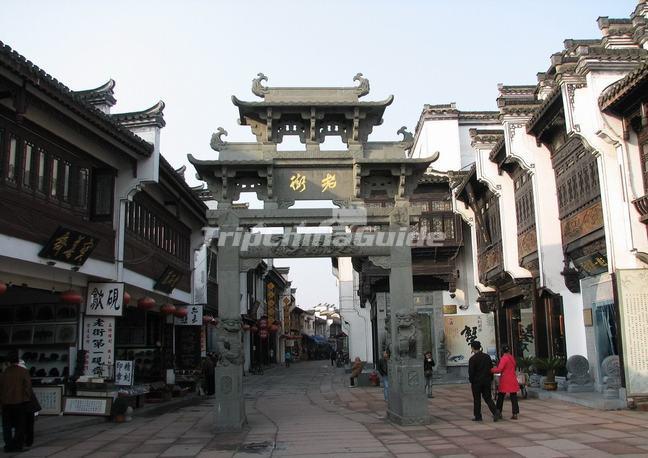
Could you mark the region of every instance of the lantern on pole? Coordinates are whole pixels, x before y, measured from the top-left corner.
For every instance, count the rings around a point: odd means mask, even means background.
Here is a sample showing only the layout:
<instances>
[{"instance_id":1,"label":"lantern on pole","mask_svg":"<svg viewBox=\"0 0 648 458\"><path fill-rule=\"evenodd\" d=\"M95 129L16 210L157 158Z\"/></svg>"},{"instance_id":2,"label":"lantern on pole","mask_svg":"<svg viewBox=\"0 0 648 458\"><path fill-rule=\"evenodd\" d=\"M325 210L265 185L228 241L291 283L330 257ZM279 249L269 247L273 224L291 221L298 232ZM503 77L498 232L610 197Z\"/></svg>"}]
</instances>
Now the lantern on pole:
<instances>
[{"instance_id":1,"label":"lantern on pole","mask_svg":"<svg viewBox=\"0 0 648 458\"><path fill-rule=\"evenodd\" d=\"M155 307L156 303L154 299L146 296L139 299L137 305L138 309L146 311L153 309Z\"/></svg>"},{"instance_id":2,"label":"lantern on pole","mask_svg":"<svg viewBox=\"0 0 648 458\"><path fill-rule=\"evenodd\" d=\"M126 307L130 302L131 298L131 296L128 292L124 291L123 298L123 303Z\"/></svg>"},{"instance_id":3,"label":"lantern on pole","mask_svg":"<svg viewBox=\"0 0 648 458\"><path fill-rule=\"evenodd\" d=\"M70 289L70 290L65 291L60 294L60 298L63 303L77 305L81 304L83 299L80 293L74 290Z\"/></svg>"},{"instance_id":4,"label":"lantern on pole","mask_svg":"<svg viewBox=\"0 0 648 458\"><path fill-rule=\"evenodd\" d=\"M170 303L166 303L160 308L160 312L165 315L169 315L174 314L174 313L176 310L176 306Z\"/></svg>"},{"instance_id":5,"label":"lantern on pole","mask_svg":"<svg viewBox=\"0 0 648 458\"><path fill-rule=\"evenodd\" d=\"M173 313L175 317L182 318L186 317L188 315L188 311L186 307L179 307L181 308L177 308L174 313Z\"/></svg>"},{"instance_id":6,"label":"lantern on pole","mask_svg":"<svg viewBox=\"0 0 648 458\"><path fill-rule=\"evenodd\" d=\"M8 288L8 287L6 283L2 282L0 282L0 295L5 294Z\"/></svg>"}]
</instances>

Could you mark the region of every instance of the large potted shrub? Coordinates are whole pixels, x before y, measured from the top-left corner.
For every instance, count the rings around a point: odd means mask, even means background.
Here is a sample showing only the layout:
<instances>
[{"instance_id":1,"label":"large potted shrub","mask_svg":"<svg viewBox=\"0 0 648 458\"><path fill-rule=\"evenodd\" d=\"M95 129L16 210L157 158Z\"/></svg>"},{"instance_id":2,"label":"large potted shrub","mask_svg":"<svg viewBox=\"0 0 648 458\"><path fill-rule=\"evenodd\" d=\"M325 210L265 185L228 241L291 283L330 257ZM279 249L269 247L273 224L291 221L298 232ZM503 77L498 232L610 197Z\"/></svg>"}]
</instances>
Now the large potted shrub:
<instances>
[{"instance_id":1,"label":"large potted shrub","mask_svg":"<svg viewBox=\"0 0 648 458\"><path fill-rule=\"evenodd\" d=\"M534 365L540 370L545 372L544 389L549 391L553 391L557 390L557 383L555 379L556 372L565 367L565 359L562 357L555 356L557 357L537 358Z\"/></svg>"}]
</instances>

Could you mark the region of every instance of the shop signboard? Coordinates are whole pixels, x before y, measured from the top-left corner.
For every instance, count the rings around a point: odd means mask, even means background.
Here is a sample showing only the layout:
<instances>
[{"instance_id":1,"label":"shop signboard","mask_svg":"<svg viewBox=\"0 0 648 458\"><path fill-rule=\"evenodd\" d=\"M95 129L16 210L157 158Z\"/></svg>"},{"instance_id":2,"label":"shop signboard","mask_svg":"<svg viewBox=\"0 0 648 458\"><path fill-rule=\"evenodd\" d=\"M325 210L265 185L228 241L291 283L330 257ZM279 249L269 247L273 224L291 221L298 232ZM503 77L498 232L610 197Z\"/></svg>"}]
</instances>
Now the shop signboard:
<instances>
[{"instance_id":1,"label":"shop signboard","mask_svg":"<svg viewBox=\"0 0 648 458\"><path fill-rule=\"evenodd\" d=\"M445 346L448 366L460 366L467 365L471 354L470 342L479 341L483 347L483 351L495 357L496 351L494 320L492 314L488 315L454 315L445 317Z\"/></svg>"},{"instance_id":2,"label":"shop signboard","mask_svg":"<svg viewBox=\"0 0 648 458\"><path fill-rule=\"evenodd\" d=\"M100 416L109 416L111 411L112 403L113 399L110 397L65 397L63 414L66 414Z\"/></svg>"},{"instance_id":3,"label":"shop signboard","mask_svg":"<svg viewBox=\"0 0 648 458\"><path fill-rule=\"evenodd\" d=\"M133 361L127 360L116 360L115 363L115 370L114 375L115 385L126 386L132 386L133 382L134 368Z\"/></svg>"},{"instance_id":4,"label":"shop signboard","mask_svg":"<svg viewBox=\"0 0 648 458\"><path fill-rule=\"evenodd\" d=\"M87 351L84 372L87 375L91 375L101 377L109 377L114 363L114 341L115 317L84 317L83 349Z\"/></svg>"},{"instance_id":5,"label":"shop signboard","mask_svg":"<svg viewBox=\"0 0 648 458\"><path fill-rule=\"evenodd\" d=\"M123 309L124 283L100 283L88 282L87 297L85 314L91 316L122 316Z\"/></svg>"},{"instance_id":6,"label":"shop signboard","mask_svg":"<svg viewBox=\"0 0 648 458\"><path fill-rule=\"evenodd\" d=\"M59 415L62 410L63 385L54 385L52 386L34 386L33 388L34 394L40 405L42 410L38 411L40 415Z\"/></svg>"},{"instance_id":7,"label":"shop signboard","mask_svg":"<svg viewBox=\"0 0 648 458\"><path fill-rule=\"evenodd\" d=\"M160 291L170 294L176 286L181 279L184 274L171 266L167 266L161 276L157 280L153 288Z\"/></svg>"},{"instance_id":8,"label":"shop signboard","mask_svg":"<svg viewBox=\"0 0 648 458\"><path fill-rule=\"evenodd\" d=\"M175 325L198 326L203 326L203 305L190 305L186 307L187 311L187 315L183 317L175 317Z\"/></svg>"},{"instance_id":9,"label":"shop signboard","mask_svg":"<svg viewBox=\"0 0 648 458\"><path fill-rule=\"evenodd\" d=\"M646 343L648 339L648 269L636 269L632 270L616 270L616 284L623 354L623 367L625 375L625 385L628 397L644 396L648 395L648 347Z\"/></svg>"},{"instance_id":10,"label":"shop signboard","mask_svg":"<svg viewBox=\"0 0 648 458\"><path fill-rule=\"evenodd\" d=\"M39 253L40 257L51 259L79 266L83 265L99 242L99 239L83 233L59 226Z\"/></svg>"}]
</instances>

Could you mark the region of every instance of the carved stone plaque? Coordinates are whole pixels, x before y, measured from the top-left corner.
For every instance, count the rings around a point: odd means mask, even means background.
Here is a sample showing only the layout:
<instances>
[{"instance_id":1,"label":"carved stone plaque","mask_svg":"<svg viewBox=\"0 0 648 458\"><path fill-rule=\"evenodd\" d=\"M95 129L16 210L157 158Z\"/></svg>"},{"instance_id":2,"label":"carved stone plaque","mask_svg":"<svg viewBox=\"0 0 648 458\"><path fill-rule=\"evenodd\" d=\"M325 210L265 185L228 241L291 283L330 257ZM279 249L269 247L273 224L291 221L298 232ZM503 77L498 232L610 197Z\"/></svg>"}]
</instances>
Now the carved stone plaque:
<instances>
[{"instance_id":1,"label":"carved stone plaque","mask_svg":"<svg viewBox=\"0 0 648 458\"><path fill-rule=\"evenodd\" d=\"M645 344L648 340L648 269L635 269L633 270L616 270L616 278L620 323L623 346L623 356L627 395L631 397L648 395L648 345Z\"/></svg>"}]
</instances>

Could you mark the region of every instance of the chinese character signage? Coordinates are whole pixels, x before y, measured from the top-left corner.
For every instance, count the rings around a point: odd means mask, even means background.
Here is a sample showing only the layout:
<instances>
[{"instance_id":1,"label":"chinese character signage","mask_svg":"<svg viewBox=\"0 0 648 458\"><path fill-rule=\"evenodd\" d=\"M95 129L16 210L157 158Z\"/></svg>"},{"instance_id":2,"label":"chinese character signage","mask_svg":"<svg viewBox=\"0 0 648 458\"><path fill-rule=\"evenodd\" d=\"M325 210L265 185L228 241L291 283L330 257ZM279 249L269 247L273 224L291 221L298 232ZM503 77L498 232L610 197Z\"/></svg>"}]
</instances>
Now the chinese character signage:
<instances>
[{"instance_id":1,"label":"chinese character signage","mask_svg":"<svg viewBox=\"0 0 648 458\"><path fill-rule=\"evenodd\" d=\"M203 305L190 305L186 307L187 311L187 315L183 317L175 317L175 325L201 326L202 326L203 322L202 320L203 316Z\"/></svg>"},{"instance_id":2,"label":"chinese character signage","mask_svg":"<svg viewBox=\"0 0 648 458\"><path fill-rule=\"evenodd\" d=\"M347 199L352 196L352 168L334 168L326 170L305 168L284 168L275 169L273 191L275 191L279 199L292 200L319 200L323 199L340 200Z\"/></svg>"},{"instance_id":3,"label":"chinese character signage","mask_svg":"<svg viewBox=\"0 0 648 458\"><path fill-rule=\"evenodd\" d=\"M61 226L60 225L39 253L40 257L56 260L80 266L84 264L98 243L99 239Z\"/></svg>"},{"instance_id":4,"label":"chinese character signage","mask_svg":"<svg viewBox=\"0 0 648 458\"><path fill-rule=\"evenodd\" d=\"M471 350L470 343L476 340L482 344L483 351L488 354L494 356L496 355L496 350L494 320L492 313L488 315L459 315L445 316L445 342L448 366L458 366L467 365L471 354Z\"/></svg>"},{"instance_id":5,"label":"chinese character signage","mask_svg":"<svg viewBox=\"0 0 648 458\"><path fill-rule=\"evenodd\" d=\"M92 316L122 316L123 307L124 283L88 283L87 293L86 310L85 314Z\"/></svg>"},{"instance_id":6,"label":"chinese character signage","mask_svg":"<svg viewBox=\"0 0 648 458\"><path fill-rule=\"evenodd\" d=\"M154 289L170 294L175 287L182 277L182 273L175 269L170 266L167 266L164 272L158 279L155 285L154 284Z\"/></svg>"},{"instance_id":7,"label":"chinese character signage","mask_svg":"<svg viewBox=\"0 0 648 458\"><path fill-rule=\"evenodd\" d=\"M114 341L115 317L97 317L84 317L84 335L83 346L87 353L85 365L85 374L100 377L110 377L112 367L114 363Z\"/></svg>"},{"instance_id":8,"label":"chinese character signage","mask_svg":"<svg viewBox=\"0 0 648 458\"><path fill-rule=\"evenodd\" d=\"M133 384L133 380L134 370L133 361L117 360L115 363L115 371L114 375L115 385L130 386Z\"/></svg>"}]
</instances>

